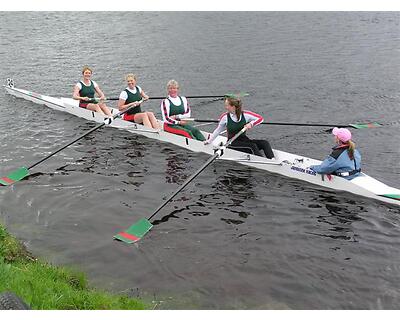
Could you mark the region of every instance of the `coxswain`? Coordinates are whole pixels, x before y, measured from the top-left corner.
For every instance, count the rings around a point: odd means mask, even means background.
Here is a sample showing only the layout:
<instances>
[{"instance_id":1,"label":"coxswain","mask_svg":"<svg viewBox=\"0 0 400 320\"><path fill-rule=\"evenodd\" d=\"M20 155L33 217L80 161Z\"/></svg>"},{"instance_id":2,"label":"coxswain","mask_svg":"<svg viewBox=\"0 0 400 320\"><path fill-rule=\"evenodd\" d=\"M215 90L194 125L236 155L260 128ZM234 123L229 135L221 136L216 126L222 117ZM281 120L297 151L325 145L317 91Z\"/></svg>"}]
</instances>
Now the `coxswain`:
<instances>
[{"instance_id":1,"label":"coxswain","mask_svg":"<svg viewBox=\"0 0 400 320\"><path fill-rule=\"evenodd\" d=\"M319 165L310 166L310 169L320 174L330 174L339 176L344 178L350 180L360 175L361 169L361 156L359 152L356 148L355 144L352 140L352 135L349 129L335 127L332 131L336 145L332 149L331 154Z\"/></svg>"}]
</instances>

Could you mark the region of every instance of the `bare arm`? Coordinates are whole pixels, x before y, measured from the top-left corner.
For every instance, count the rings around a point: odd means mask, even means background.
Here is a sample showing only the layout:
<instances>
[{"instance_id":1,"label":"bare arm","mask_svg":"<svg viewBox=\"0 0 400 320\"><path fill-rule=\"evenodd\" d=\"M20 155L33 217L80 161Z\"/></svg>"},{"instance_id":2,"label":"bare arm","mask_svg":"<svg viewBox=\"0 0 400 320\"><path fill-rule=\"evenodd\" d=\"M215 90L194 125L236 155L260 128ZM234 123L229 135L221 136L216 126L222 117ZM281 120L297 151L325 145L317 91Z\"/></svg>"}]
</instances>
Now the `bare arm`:
<instances>
[{"instance_id":1,"label":"bare arm","mask_svg":"<svg viewBox=\"0 0 400 320\"><path fill-rule=\"evenodd\" d=\"M126 109L127 107L125 104L125 102L126 100L120 98L118 101L118 107L119 111L122 111Z\"/></svg>"},{"instance_id":2,"label":"bare arm","mask_svg":"<svg viewBox=\"0 0 400 320\"><path fill-rule=\"evenodd\" d=\"M105 100L106 98L104 94L99 87L98 85L96 88L95 86L95 90L98 95L99 95L100 99Z\"/></svg>"},{"instance_id":3,"label":"bare arm","mask_svg":"<svg viewBox=\"0 0 400 320\"><path fill-rule=\"evenodd\" d=\"M74 86L73 95L73 99L78 100L84 100L82 99L84 98L80 97L79 92L80 90L78 86L76 85Z\"/></svg>"},{"instance_id":4,"label":"bare arm","mask_svg":"<svg viewBox=\"0 0 400 320\"><path fill-rule=\"evenodd\" d=\"M149 98L149 96L145 94L145 93L142 89L141 94L141 95L144 101L148 100Z\"/></svg>"}]
</instances>

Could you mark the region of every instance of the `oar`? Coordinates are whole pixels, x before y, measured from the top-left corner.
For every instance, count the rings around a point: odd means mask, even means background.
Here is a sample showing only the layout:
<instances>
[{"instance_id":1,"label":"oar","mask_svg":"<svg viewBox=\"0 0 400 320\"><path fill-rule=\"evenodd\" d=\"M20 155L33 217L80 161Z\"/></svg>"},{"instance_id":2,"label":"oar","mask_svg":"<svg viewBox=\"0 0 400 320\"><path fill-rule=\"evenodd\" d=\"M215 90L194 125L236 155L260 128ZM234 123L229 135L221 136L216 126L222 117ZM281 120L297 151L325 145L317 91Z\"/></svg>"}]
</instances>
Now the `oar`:
<instances>
[{"instance_id":1,"label":"oar","mask_svg":"<svg viewBox=\"0 0 400 320\"><path fill-rule=\"evenodd\" d=\"M245 126L243 129L216 150L213 156L211 156L203 166L194 173L173 193L155 210L149 218L143 218L129 227L127 230L121 232L114 236L115 239L128 243L133 243L141 239L153 226L149 220L151 219L163 208L183 189L214 161L222 155L224 150L244 132L248 129Z\"/></svg>"},{"instance_id":2,"label":"oar","mask_svg":"<svg viewBox=\"0 0 400 320\"><path fill-rule=\"evenodd\" d=\"M244 97L249 95L248 93L244 92L241 92L237 93L227 93L223 95L207 95L189 96L185 96L185 97L190 99L205 98L227 98L225 97L239 98ZM164 99L167 97L165 96L161 96L157 97L149 97L149 100L153 99L153 100L157 99L156 100ZM119 98L107 98L104 100L119 100ZM93 98L96 99L97 101L101 101L100 100L99 98Z\"/></svg>"},{"instance_id":3,"label":"oar","mask_svg":"<svg viewBox=\"0 0 400 320\"><path fill-rule=\"evenodd\" d=\"M5 186L10 185L25 178L29 174L29 170L38 165L69 146L88 135L104 126L104 125L109 124L115 119L119 117L136 106L131 106L125 110L120 112L116 114L111 118L106 118L103 123L93 128L59 148L55 151L38 161L28 167L21 167L8 174L7 176L0 178L0 184Z\"/></svg>"},{"instance_id":4,"label":"oar","mask_svg":"<svg viewBox=\"0 0 400 320\"><path fill-rule=\"evenodd\" d=\"M260 124L269 125L294 126L300 126L321 127L337 127L346 128L346 127L358 129L367 128L374 128L382 126L382 125L377 122L364 123L342 124L330 124L308 123L295 123L275 122L263 122ZM218 123L219 121L220 120L210 119L193 119L189 118L191 119L183 119L183 120L199 122L212 123Z\"/></svg>"}]
</instances>

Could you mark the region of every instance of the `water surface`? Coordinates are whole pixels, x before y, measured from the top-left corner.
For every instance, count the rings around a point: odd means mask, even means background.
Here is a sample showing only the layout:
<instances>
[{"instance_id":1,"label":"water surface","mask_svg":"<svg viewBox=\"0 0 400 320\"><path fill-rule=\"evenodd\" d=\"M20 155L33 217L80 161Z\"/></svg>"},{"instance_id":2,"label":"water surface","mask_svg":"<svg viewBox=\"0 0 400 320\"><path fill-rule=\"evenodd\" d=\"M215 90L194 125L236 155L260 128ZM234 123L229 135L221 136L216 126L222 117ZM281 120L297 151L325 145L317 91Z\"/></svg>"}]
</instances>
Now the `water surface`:
<instances>
[{"instance_id":1,"label":"water surface","mask_svg":"<svg viewBox=\"0 0 400 320\"><path fill-rule=\"evenodd\" d=\"M174 146L105 127L34 168L32 177L7 188L0 188L0 214L8 229L24 242L33 253L56 264L77 266L87 272L92 285L157 302L157 308L236 309L396 309L400 307L399 279L400 271L399 208L355 195L327 190L266 172L224 162L215 162L155 217L155 226L139 244L129 246L113 240L111 236L141 218L150 216L153 210L207 159L206 155L192 153ZM124 74L137 72L140 85L152 96L165 95L165 84L171 77L179 81L182 93L188 95L221 94L233 91L247 91L251 95L244 100L246 107L275 122L349 123L375 120L387 124L380 129L353 130L354 138L363 156L363 169L368 174L398 189L400 146L399 142L400 14L396 12L340 12L90 12L1 12L0 17L0 79L14 78L17 87L55 96L71 96L73 85L79 80L82 65L88 64L94 68L94 77L108 97L117 96L124 87ZM93 126L84 120L4 94L0 95L1 171L3 175L19 166L31 164ZM320 159L329 153L333 139L322 128L261 126L249 133L250 137L267 138L275 148ZM191 100L195 117L217 118L223 110L223 102ZM160 116L159 101L150 101L144 107Z\"/></svg>"}]
</instances>

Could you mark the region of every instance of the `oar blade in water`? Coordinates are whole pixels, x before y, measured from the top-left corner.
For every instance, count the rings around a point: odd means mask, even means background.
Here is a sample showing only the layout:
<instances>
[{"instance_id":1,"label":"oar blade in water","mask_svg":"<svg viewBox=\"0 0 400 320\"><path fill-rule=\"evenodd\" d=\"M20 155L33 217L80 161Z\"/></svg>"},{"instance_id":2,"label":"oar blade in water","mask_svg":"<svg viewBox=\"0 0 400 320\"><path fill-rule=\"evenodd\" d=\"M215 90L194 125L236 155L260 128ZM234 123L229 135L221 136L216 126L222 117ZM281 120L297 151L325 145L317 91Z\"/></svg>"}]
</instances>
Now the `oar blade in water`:
<instances>
[{"instance_id":1,"label":"oar blade in water","mask_svg":"<svg viewBox=\"0 0 400 320\"><path fill-rule=\"evenodd\" d=\"M0 179L0 184L6 186L13 184L14 182L19 181L26 177L29 173L27 168L23 167L20 168L12 172L6 176L1 178Z\"/></svg>"},{"instance_id":2,"label":"oar blade in water","mask_svg":"<svg viewBox=\"0 0 400 320\"><path fill-rule=\"evenodd\" d=\"M120 232L116 235L115 234L114 239L122 241L129 244L139 241L153 226L150 222L150 221L144 218L142 218L137 222L130 226L129 228L124 231Z\"/></svg>"},{"instance_id":3,"label":"oar blade in water","mask_svg":"<svg viewBox=\"0 0 400 320\"><path fill-rule=\"evenodd\" d=\"M373 128L381 127L382 125L377 122L373 122L369 123L360 123L350 124L348 125L356 129Z\"/></svg>"}]
</instances>

